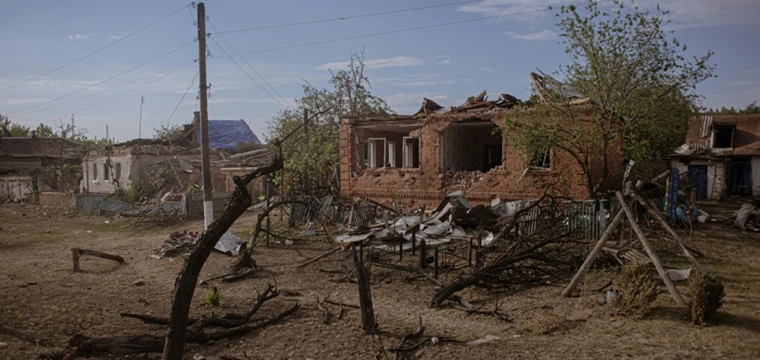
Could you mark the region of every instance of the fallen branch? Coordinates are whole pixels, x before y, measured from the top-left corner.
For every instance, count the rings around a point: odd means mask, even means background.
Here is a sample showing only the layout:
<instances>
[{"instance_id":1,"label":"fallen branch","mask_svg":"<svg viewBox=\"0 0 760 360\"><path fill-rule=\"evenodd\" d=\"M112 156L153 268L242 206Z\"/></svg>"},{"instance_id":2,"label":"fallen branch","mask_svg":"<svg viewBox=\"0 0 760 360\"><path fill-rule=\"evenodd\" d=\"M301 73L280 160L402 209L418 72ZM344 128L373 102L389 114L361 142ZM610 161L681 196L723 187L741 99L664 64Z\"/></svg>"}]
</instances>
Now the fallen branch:
<instances>
[{"instance_id":1,"label":"fallen branch","mask_svg":"<svg viewBox=\"0 0 760 360\"><path fill-rule=\"evenodd\" d=\"M44 339L39 339L33 336L14 329L8 328L0 325L0 334L5 335L19 339L28 342L32 344L38 345L46 347L53 346L50 342Z\"/></svg>"},{"instance_id":2,"label":"fallen branch","mask_svg":"<svg viewBox=\"0 0 760 360\"><path fill-rule=\"evenodd\" d=\"M308 261L297 266L296 268L301 268L306 266L317 261L334 253L342 249L344 247L340 246L328 252Z\"/></svg>"},{"instance_id":3,"label":"fallen branch","mask_svg":"<svg viewBox=\"0 0 760 360\"><path fill-rule=\"evenodd\" d=\"M74 272L80 272L79 259L81 255L87 255L101 258L115 261L121 264L123 264L125 261L121 256L113 255L93 250L85 249L73 248L71 249L72 255Z\"/></svg>"},{"instance_id":4,"label":"fallen branch","mask_svg":"<svg viewBox=\"0 0 760 360\"><path fill-rule=\"evenodd\" d=\"M344 303L339 301L332 300L328 298L325 298L324 301L325 302L333 305L358 309L360 308L360 306L355 304Z\"/></svg>"}]
</instances>

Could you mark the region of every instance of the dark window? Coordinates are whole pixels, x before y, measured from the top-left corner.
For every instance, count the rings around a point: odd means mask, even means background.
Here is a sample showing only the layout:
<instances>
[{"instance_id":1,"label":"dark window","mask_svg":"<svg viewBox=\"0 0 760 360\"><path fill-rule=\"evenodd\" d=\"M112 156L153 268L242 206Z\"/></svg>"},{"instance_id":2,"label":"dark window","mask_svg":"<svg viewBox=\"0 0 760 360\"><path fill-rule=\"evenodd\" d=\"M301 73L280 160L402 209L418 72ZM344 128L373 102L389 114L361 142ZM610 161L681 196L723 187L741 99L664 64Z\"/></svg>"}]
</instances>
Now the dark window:
<instances>
[{"instance_id":1,"label":"dark window","mask_svg":"<svg viewBox=\"0 0 760 360\"><path fill-rule=\"evenodd\" d=\"M114 179L116 180L120 180L121 178L121 163L116 163L115 166L115 170Z\"/></svg>"},{"instance_id":2,"label":"dark window","mask_svg":"<svg viewBox=\"0 0 760 360\"><path fill-rule=\"evenodd\" d=\"M530 158L529 167L544 168L548 169L551 168L551 151L549 147L547 147L540 150L533 152Z\"/></svg>"},{"instance_id":3,"label":"dark window","mask_svg":"<svg viewBox=\"0 0 760 360\"><path fill-rule=\"evenodd\" d=\"M419 139L415 137L403 137L403 168L419 168Z\"/></svg>"},{"instance_id":4,"label":"dark window","mask_svg":"<svg viewBox=\"0 0 760 360\"><path fill-rule=\"evenodd\" d=\"M98 165L96 164L92 164L92 180L94 181L98 180Z\"/></svg>"},{"instance_id":5,"label":"dark window","mask_svg":"<svg viewBox=\"0 0 760 360\"><path fill-rule=\"evenodd\" d=\"M106 182L107 181L110 179L109 168L108 164L106 163L104 164L103 165L103 173L104 171L103 178Z\"/></svg>"},{"instance_id":6,"label":"dark window","mask_svg":"<svg viewBox=\"0 0 760 360\"><path fill-rule=\"evenodd\" d=\"M714 131L714 148L733 148L732 144L734 128L732 127L717 127Z\"/></svg>"}]
</instances>

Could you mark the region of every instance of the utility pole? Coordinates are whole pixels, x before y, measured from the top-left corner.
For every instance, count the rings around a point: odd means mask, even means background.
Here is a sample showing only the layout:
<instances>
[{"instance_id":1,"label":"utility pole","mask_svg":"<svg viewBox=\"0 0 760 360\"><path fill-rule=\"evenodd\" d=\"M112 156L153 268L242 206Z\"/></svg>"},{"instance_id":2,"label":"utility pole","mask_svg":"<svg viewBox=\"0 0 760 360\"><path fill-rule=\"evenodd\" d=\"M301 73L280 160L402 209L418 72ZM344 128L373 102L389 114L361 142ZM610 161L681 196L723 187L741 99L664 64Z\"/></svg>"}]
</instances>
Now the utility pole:
<instances>
[{"instance_id":1,"label":"utility pole","mask_svg":"<svg viewBox=\"0 0 760 360\"><path fill-rule=\"evenodd\" d=\"M208 128L208 92L206 66L206 55L207 51L206 44L206 25L205 4L201 2L197 4L198 28L199 58L200 88L200 118L201 140L202 170L204 212L204 224L207 229L213 220L213 203L210 166L209 141Z\"/></svg>"},{"instance_id":2,"label":"utility pole","mask_svg":"<svg viewBox=\"0 0 760 360\"><path fill-rule=\"evenodd\" d=\"M105 130L106 130L106 134L105 139L107 144L110 138L109 135L109 129L107 124Z\"/></svg>"},{"instance_id":3,"label":"utility pole","mask_svg":"<svg viewBox=\"0 0 760 360\"><path fill-rule=\"evenodd\" d=\"M141 138L141 131L142 117L144 101L144 96L141 96L141 100L140 111L138 129L138 138Z\"/></svg>"}]
</instances>

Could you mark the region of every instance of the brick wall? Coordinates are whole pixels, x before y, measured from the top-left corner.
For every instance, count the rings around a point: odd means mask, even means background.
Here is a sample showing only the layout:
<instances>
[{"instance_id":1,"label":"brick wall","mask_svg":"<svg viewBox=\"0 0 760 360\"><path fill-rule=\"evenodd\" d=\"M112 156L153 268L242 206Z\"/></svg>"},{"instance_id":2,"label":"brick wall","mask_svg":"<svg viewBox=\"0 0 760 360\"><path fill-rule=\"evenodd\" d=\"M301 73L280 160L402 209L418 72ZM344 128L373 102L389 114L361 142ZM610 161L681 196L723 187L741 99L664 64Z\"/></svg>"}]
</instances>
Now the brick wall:
<instances>
[{"instance_id":1,"label":"brick wall","mask_svg":"<svg viewBox=\"0 0 760 360\"><path fill-rule=\"evenodd\" d=\"M499 143L499 137L491 135L491 130L485 127L465 129L459 122L488 120L503 128L504 113L483 113L485 114L430 115L425 118L393 117L389 119L372 119L348 118L341 120L340 133L341 171L340 177L342 193L350 197L368 197L381 201L396 200L405 201L411 204L424 204L437 205L442 197L455 188L446 186L445 173L453 166L477 169L482 162L482 145L488 143ZM506 200L513 200L539 197L548 185L552 186L554 193L577 199L589 198L585 177L581 168L570 154L558 149L552 149L551 169L529 170L523 174L526 168L526 158L525 153L503 142L502 166L498 166L482 176L479 181L466 190L466 196L474 203L485 203L496 197ZM419 135L420 147L420 169L396 169L390 168L362 169L356 159L362 159L363 143L368 136L369 128L376 126L409 126L420 123L424 126L420 129L412 131L412 136ZM610 169L619 171L622 164L622 157L618 151L608 151L608 161ZM596 168L591 172L595 176L600 176ZM477 162L478 166L472 167L471 162ZM596 153L594 159L600 158Z\"/></svg>"}]
</instances>

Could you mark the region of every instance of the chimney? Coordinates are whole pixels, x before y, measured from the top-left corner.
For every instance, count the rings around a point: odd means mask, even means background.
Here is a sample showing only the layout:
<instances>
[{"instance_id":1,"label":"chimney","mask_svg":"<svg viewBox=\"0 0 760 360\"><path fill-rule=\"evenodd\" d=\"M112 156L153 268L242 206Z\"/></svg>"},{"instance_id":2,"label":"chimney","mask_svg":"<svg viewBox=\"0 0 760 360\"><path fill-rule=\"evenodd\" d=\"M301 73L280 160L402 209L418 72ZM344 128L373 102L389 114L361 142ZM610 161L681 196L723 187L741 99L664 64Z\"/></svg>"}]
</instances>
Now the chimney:
<instances>
[{"instance_id":1,"label":"chimney","mask_svg":"<svg viewBox=\"0 0 760 360\"><path fill-rule=\"evenodd\" d=\"M197 127L199 125L200 121L200 113L199 111L195 111L194 114L194 118L193 125Z\"/></svg>"},{"instance_id":2,"label":"chimney","mask_svg":"<svg viewBox=\"0 0 760 360\"><path fill-rule=\"evenodd\" d=\"M36 139L37 138L37 134L36 130L32 130L31 133L31 137L32 139Z\"/></svg>"}]
</instances>

